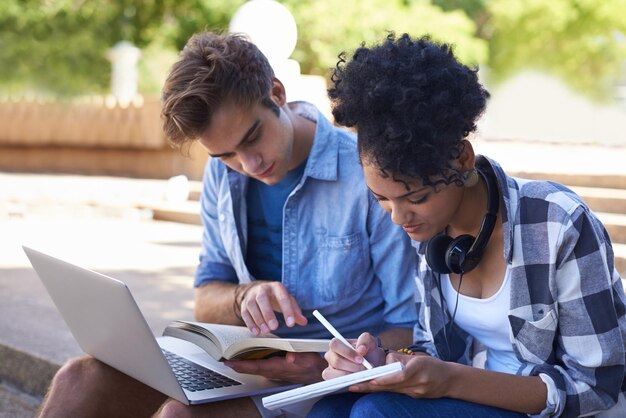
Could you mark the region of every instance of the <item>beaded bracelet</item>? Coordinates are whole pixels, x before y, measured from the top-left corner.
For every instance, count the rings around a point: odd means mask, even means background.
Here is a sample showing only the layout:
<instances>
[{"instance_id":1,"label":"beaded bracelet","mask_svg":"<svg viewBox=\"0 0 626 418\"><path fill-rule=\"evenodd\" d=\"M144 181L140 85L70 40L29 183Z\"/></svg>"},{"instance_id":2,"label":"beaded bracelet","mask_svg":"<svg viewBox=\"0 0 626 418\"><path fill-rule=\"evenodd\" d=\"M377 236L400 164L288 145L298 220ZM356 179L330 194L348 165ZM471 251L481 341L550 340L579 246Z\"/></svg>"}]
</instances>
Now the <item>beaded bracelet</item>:
<instances>
[{"instance_id":1,"label":"beaded bracelet","mask_svg":"<svg viewBox=\"0 0 626 418\"><path fill-rule=\"evenodd\" d=\"M241 305L243 301L250 289L254 286L254 282L246 285L236 285L234 292L234 297L233 308L235 316L240 322L244 322L241 313Z\"/></svg>"},{"instance_id":2,"label":"beaded bracelet","mask_svg":"<svg viewBox=\"0 0 626 418\"><path fill-rule=\"evenodd\" d=\"M402 353L408 355L415 355L415 352L413 351L408 348L403 348L396 350L400 353Z\"/></svg>"}]
</instances>

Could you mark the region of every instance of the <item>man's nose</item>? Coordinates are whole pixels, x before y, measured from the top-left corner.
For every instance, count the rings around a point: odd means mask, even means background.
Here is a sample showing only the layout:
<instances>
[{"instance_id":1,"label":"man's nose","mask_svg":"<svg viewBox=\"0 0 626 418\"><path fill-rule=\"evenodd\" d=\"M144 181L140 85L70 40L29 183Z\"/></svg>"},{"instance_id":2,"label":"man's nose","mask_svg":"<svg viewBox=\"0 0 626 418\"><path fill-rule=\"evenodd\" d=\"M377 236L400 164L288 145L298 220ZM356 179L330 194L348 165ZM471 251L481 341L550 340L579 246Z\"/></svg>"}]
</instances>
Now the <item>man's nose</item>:
<instances>
[{"instance_id":1,"label":"man's nose","mask_svg":"<svg viewBox=\"0 0 626 418\"><path fill-rule=\"evenodd\" d=\"M253 152L240 153L240 159L243 171L249 174L260 174L257 172L261 169L262 159L260 154Z\"/></svg>"}]
</instances>

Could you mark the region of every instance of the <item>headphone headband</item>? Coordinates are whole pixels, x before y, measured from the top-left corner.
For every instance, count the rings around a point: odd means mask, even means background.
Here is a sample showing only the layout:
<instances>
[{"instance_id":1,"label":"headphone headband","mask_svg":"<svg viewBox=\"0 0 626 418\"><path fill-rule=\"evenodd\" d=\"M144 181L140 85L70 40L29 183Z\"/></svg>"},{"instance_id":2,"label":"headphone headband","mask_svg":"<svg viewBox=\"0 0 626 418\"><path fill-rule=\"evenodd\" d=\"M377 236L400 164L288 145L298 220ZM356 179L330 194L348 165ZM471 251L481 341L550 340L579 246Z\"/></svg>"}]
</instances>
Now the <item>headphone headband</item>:
<instances>
[{"instance_id":1,"label":"headphone headband","mask_svg":"<svg viewBox=\"0 0 626 418\"><path fill-rule=\"evenodd\" d=\"M484 180L486 185L488 198L487 207L487 211L484 216L477 236L469 249L465 258L466 262L476 259L476 263L472 268L476 266L488 242L495 226L499 209L499 194L495 174L491 165L487 162L484 167L476 167L477 171Z\"/></svg>"}]
</instances>

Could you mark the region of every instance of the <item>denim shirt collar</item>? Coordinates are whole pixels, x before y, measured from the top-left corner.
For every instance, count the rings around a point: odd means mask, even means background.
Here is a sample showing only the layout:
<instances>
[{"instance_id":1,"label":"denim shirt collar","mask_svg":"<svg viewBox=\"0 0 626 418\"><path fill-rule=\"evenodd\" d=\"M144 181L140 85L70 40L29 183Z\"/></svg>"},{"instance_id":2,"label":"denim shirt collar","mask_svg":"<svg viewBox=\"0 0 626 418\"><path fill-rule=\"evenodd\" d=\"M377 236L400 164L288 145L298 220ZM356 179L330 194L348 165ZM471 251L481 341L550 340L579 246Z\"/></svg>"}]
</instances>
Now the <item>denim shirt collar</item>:
<instances>
[{"instance_id":1,"label":"denim shirt collar","mask_svg":"<svg viewBox=\"0 0 626 418\"><path fill-rule=\"evenodd\" d=\"M319 180L336 181L338 177L338 163L339 141L331 123L318 109L317 112L317 120L314 140L305 169L304 176L314 178Z\"/></svg>"}]
</instances>

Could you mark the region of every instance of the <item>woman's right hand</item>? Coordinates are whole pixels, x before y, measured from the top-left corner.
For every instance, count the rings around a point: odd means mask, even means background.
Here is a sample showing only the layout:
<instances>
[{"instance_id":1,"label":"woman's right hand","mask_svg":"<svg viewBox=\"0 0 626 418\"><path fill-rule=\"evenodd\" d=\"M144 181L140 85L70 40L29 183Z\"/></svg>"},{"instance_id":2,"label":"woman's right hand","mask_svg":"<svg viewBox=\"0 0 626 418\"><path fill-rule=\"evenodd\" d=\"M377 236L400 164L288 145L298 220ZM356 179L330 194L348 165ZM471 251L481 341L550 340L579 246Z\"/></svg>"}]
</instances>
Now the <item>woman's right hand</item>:
<instances>
[{"instance_id":1,"label":"woman's right hand","mask_svg":"<svg viewBox=\"0 0 626 418\"><path fill-rule=\"evenodd\" d=\"M326 380L366 369L362 362L364 357L375 367L385 364L385 350L377 345L377 338L368 333L362 333L357 340L352 339L348 340L355 348L348 347L336 338L332 339L329 346L329 350L324 356L329 366L323 371L322 377Z\"/></svg>"}]
</instances>

